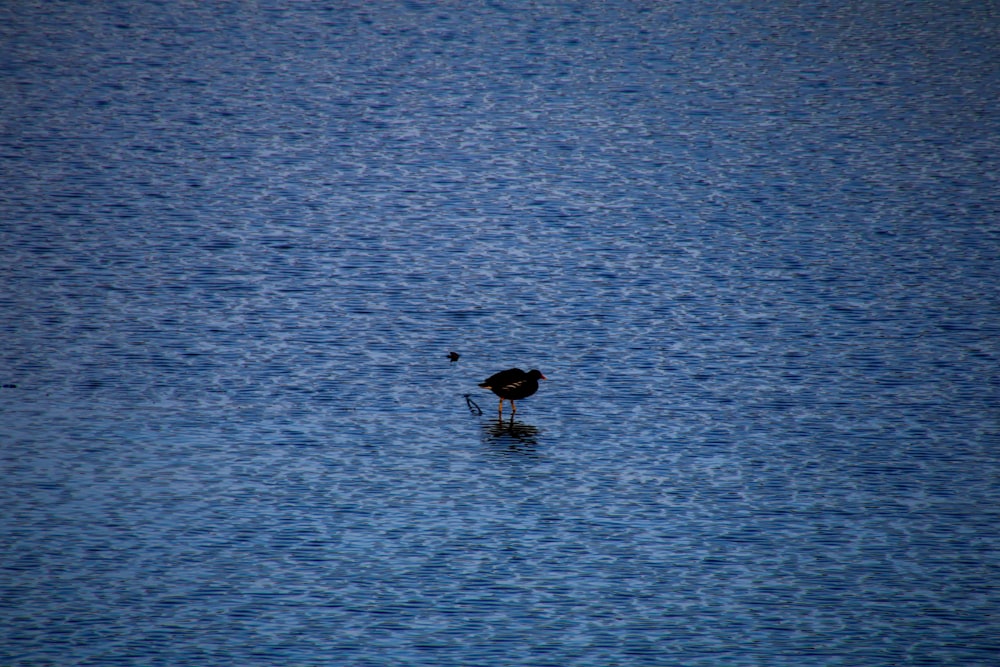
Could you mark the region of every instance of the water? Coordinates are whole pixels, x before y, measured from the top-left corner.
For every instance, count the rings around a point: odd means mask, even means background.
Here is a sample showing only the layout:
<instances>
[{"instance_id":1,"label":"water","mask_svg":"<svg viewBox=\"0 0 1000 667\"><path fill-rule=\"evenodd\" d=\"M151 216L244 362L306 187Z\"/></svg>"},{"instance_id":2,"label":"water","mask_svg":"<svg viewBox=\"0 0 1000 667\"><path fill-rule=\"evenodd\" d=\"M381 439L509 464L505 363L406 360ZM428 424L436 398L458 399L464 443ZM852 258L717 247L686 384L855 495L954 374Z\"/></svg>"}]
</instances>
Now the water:
<instances>
[{"instance_id":1,"label":"water","mask_svg":"<svg viewBox=\"0 0 1000 667\"><path fill-rule=\"evenodd\" d=\"M997 9L993 3L869 3L849 7L689 1L667 4L244 5L16 4L2 9L0 257L2 500L0 661L7 665L997 665L1000 653L998 392L1000 236L998 221ZM550 379L519 407L516 421L497 422L495 398L475 386L492 372L513 366L541 369Z\"/></svg>"}]
</instances>

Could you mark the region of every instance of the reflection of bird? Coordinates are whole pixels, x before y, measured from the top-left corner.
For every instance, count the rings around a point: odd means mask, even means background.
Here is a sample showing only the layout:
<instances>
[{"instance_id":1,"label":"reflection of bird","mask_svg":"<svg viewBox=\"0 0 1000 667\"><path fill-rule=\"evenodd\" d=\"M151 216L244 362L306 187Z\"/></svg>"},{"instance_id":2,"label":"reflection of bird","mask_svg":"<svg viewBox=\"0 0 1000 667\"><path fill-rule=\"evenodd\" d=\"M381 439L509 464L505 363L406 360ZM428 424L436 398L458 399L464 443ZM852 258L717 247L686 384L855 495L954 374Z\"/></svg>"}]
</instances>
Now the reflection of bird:
<instances>
[{"instance_id":1,"label":"reflection of bird","mask_svg":"<svg viewBox=\"0 0 1000 667\"><path fill-rule=\"evenodd\" d=\"M485 443L492 446L501 454L512 454L535 455L538 443L539 429L521 422L512 420L508 423L501 420L496 422L488 421L483 428L483 439Z\"/></svg>"},{"instance_id":2,"label":"reflection of bird","mask_svg":"<svg viewBox=\"0 0 1000 667\"><path fill-rule=\"evenodd\" d=\"M460 359L460 354L456 352L453 351L448 353L448 358L449 358L451 362L456 362Z\"/></svg>"},{"instance_id":3,"label":"reflection of bird","mask_svg":"<svg viewBox=\"0 0 1000 667\"><path fill-rule=\"evenodd\" d=\"M503 403L505 399L511 402L512 411L511 418L516 412L516 406L514 401L526 398L537 392L539 379L547 379L539 370L534 369L526 373L518 368L513 368L495 373L478 386L490 390L500 398L499 409L499 416L502 417Z\"/></svg>"}]
</instances>

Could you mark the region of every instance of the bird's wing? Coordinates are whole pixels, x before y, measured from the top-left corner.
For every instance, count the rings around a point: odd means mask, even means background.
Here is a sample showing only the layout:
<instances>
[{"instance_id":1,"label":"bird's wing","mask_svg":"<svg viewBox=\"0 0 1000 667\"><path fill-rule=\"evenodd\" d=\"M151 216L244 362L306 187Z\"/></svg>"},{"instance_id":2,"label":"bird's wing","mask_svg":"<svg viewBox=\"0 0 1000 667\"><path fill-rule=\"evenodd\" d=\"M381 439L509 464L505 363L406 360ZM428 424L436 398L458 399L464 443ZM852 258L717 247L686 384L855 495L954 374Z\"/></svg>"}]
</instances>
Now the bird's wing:
<instances>
[{"instance_id":1,"label":"bird's wing","mask_svg":"<svg viewBox=\"0 0 1000 667\"><path fill-rule=\"evenodd\" d=\"M525 384L527 380L525 379L519 379L510 381L503 384L499 389L504 392L511 392L519 388Z\"/></svg>"}]
</instances>

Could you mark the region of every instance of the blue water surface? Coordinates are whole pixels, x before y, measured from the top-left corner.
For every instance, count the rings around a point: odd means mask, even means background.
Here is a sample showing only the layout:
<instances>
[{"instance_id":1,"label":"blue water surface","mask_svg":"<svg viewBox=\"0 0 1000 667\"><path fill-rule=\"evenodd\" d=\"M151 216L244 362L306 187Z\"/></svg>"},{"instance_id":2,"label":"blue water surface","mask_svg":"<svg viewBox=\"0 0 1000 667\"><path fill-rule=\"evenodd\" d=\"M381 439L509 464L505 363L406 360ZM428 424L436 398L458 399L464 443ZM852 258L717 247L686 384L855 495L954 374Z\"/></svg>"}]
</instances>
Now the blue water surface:
<instances>
[{"instance_id":1,"label":"blue water surface","mask_svg":"<svg viewBox=\"0 0 1000 667\"><path fill-rule=\"evenodd\" d=\"M1000 665L1000 183L1000 12L995 2L782 3L681 0L676 2L260 3L13 2L0 9L0 641L2 665L636 666L641 665ZM543 370L541 390L498 421L496 398L476 385L493 372L514 366Z\"/></svg>"}]
</instances>

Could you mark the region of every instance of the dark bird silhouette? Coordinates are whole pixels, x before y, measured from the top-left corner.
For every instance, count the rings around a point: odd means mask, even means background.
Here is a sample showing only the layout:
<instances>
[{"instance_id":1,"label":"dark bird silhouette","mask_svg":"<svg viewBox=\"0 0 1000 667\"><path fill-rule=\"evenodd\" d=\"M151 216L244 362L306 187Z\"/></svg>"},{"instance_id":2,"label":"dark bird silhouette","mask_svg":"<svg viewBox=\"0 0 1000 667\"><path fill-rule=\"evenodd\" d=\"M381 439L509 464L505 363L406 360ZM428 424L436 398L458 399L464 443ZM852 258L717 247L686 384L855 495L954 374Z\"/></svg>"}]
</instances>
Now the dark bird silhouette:
<instances>
[{"instance_id":1,"label":"dark bird silhouette","mask_svg":"<svg viewBox=\"0 0 1000 667\"><path fill-rule=\"evenodd\" d=\"M537 392L539 379L548 379L537 369L526 372L518 368L512 368L494 374L481 383L480 387L490 390L500 398L499 407L499 417L502 418L503 403L505 399L510 401L512 410L511 419L517 411L514 401L526 398Z\"/></svg>"},{"instance_id":2,"label":"dark bird silhouette","mask_svg":"<svg viewBox=\"0 0 1000 667\"><path fill-rule=\"evenodd\" d=\"M448 353L448 357L452 363L459 361L460 355L460 354L456 352L453 351Z\"/></svg>"}]
</instances>

